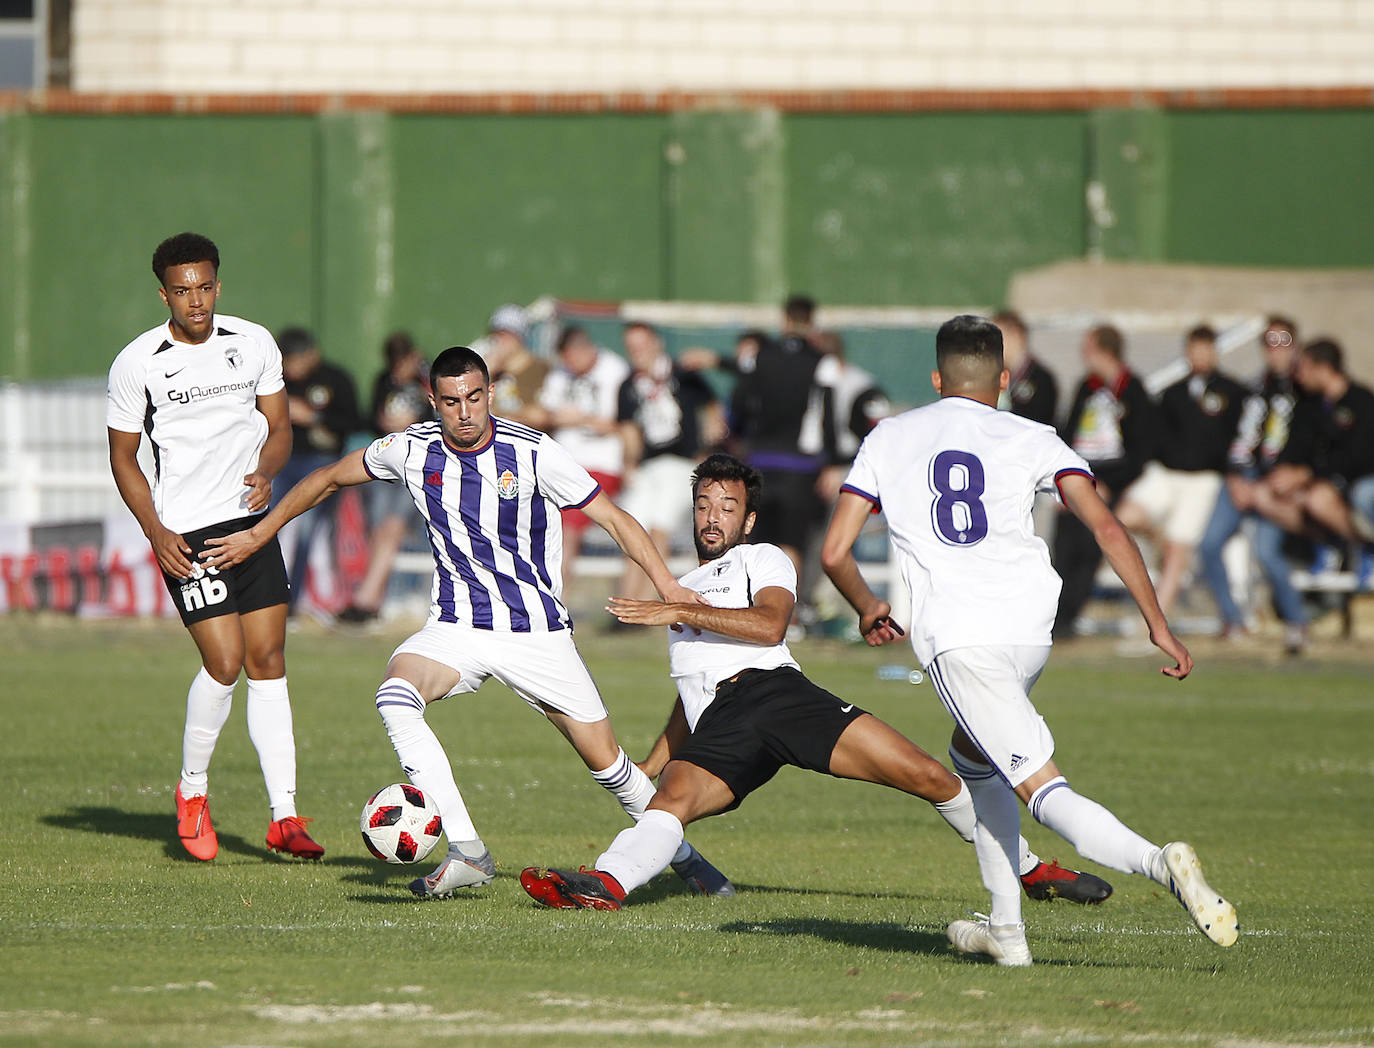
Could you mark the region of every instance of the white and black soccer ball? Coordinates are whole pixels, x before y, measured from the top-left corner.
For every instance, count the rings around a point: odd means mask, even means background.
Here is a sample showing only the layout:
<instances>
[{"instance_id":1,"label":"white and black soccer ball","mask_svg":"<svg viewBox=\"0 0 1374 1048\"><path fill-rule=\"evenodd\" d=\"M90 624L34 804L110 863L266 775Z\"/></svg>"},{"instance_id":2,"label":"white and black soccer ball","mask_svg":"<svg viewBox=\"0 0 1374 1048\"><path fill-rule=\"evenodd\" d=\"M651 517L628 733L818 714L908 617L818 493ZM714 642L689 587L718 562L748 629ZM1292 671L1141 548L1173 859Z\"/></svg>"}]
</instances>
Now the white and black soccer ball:
<instances>
[{"instance_id":1,"label":"white and black soccer ball","mask_svg":"<svg viewBox=\"0 0 1374 1048\"><path fill-rule=\"evenodd\" d=\"M409 864L424 859L437 844L443 832L439 810L417 787L406 783L390 785L378 791L366 802L361 813L360 826L363 841L371 853L379 859L395 864Z\"/></svg>"}]
</instances>

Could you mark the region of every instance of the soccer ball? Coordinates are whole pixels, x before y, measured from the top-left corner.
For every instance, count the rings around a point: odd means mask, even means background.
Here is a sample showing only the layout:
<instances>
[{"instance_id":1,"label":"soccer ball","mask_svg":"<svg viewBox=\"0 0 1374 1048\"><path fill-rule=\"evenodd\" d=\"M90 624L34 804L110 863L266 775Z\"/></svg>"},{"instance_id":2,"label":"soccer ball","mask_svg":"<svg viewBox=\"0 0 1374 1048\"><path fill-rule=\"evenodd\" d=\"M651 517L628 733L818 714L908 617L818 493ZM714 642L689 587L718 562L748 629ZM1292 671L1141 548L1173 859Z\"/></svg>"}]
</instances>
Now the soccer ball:
<instances>
[{"instance_id":1,"label":"soccer ball","mask_svg":"<svg viewBox=\"0 0 1374 1048\"><path fill-rule=\"evenodd\" d=\"M396 864L414 863L428 855L438 842L443 832L439 810L419 789L409 783L388 785L373 795L363 807L360 822L362 838L369 851L379 859Z\"/></svg>"}]
</instances>

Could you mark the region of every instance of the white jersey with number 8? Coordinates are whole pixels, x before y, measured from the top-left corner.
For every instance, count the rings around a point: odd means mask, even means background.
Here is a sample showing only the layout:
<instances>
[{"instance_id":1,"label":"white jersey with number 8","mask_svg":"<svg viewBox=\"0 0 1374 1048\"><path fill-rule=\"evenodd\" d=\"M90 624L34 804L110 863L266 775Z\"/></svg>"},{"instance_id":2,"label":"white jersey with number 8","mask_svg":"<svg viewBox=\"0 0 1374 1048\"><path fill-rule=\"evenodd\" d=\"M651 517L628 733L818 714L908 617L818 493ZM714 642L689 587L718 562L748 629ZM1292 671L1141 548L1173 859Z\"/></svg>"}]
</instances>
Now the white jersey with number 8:
<instances>
[{"instance_id":1,"label":"white jersey with number 8","mask_svg":"<svg viewBox=\"0 0 1374 1048\"><path fill-rule=\"evenodd\" d=\"M962 397L949 397L880 422L864 440L843 488L881 507L912 598L911 644L924 666L943 651L966 646L1049 645L1061 583L1051 565L1046 544L1033 532L1031 512L1036 491L1055 491L1058 479L1068 473L1092 474L1085 460L1063 443L1052 428Z\"/></svg>"}]
</instances>

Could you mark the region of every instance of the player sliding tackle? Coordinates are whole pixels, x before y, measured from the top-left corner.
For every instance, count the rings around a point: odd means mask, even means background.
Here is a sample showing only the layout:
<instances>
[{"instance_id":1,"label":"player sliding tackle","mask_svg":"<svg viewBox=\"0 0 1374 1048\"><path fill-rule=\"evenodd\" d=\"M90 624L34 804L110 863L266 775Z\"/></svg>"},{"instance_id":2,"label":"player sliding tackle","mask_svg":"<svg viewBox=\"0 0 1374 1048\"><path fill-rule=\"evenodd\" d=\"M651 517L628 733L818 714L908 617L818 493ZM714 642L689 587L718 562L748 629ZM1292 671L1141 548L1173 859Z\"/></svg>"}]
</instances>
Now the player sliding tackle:
<instances>
[{"instance_id":1,"label":"player sliding tackle","mask_svg":"<svg viewBox=\"0 0 1374 1048\"><path fill-rule=\"evenodd\" d=\"M1235 943L1238 931L1235 909L1206 884L1193 847L1180 841L1158 847L1126 827L1109 810L1072 790L1053 759L1054 741L1028 696L1048 658L1060 583L1030 522L1034 492L1057 487L1065 504L1089 529L1140 609L1154 642L1174 663L1162 672L1181 681L1194 665L1187 649L1171 634L1138 549L1096 491L1088 465L1049 428L995 409L1006 383L1000 329L982 318L961 315L941 326L936 341L938 402L881 422L864 440L837 504L821 555L826 572L860 615L860 631L873 646L898 640L887 603L878 599L863 580L851 550L869 513L881 506L912 597L911 644L956 723L950 752L957 770L972 789L978 818L977 855L992 901L989 919L951 923L948 937L960 951L990 955L1002 965L1030 965L1015 877L1020 797L1035 817L1096 863L1156 880L1181 901L1204 934L1222 947Z\"/></svg>"},{"instance_id":2,"label":"player sliding tackle","mask_svg":"<svg viewBox=\"0 0 1374 1048\"><path fill-rule=\"evenodd\" d=\"M886 723L808 681L783 641L795 600L796 576L791 560L774 544L747 544L761 487L759 472L727 455L711 455L693 475L695 541L700 564L680 580L682 587L698 592L710 605L613 599L607 609L626 623L669 626L670 666L680 695L663 740L671 756L662 772L659 790L636 826L621 833L590 870L525 869L520 882L533 898L550 907L618 909L628 893L664 870L682 842L686 823L733 808L787 765L890 786L930 802L966 841L974 840L975 816L971 794L959 778ZM1100 879L1041 863L1026 850L1025 888L1040 898L1059 896L1087 902L1103 900L1112 889Z\"/></svg>"},{"instance_id":3,"label":"player sliding tackle","mask_svg":"<svg viewBox=\"0 0 1374 1048\"><path fill-rule=\"evenodd\" d=\"M505 684L567 737L598 783L614 795L628 814L637 819L654 792L653 784L619 747L599 693L573 643L570 616L561 599L561 507L578 507L605 530L665 596L687 602L698 598L677 584L642 527L603 493L599 485L548 435L490 414L491 381L482 358L468 347L453 347L440 354L431 368L432 399L440 418L383 437L303 479L252 529L208 542L205 563L220 568L240 562L266 543L288 521L343 487L379 480L404 484L427 523L435 562L431 614L425 626L394 650L375 701L405 774L439 807L450 851L442 865L409 886L421 898L442 898L491 881L495 865L464 803L442 745L424 718L430 702L476 691L490 676ZM729 881L684 841L671 854L673 868L695 893L733 895Z\"/></svg>"}]
</instances>

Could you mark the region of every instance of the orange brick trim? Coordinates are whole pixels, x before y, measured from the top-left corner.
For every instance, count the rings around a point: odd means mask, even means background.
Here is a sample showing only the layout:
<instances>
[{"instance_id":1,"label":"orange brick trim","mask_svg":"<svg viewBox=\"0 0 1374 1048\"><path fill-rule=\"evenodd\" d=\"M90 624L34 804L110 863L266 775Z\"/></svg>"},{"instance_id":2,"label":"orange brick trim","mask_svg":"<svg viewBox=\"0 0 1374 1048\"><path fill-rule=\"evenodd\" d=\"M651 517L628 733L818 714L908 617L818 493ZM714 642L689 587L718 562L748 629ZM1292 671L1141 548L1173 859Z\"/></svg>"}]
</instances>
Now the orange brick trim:
<instances>
[{"instance_id":1,"label":"orange brick trim","mask_svg":"<svg viewBox=\"0 0 1374 1048\"><path fill-rule=\"evenodd\" d=\"M82 93L70 91L0 92L0 110L67 114L313 114L332 111L378 110L395 113L475 114L638 113L769 108L791 113L963 111L1074 111L1145 106L1167 109L1374 108L1374 86L1321 88L1214 88L1171 90L1025 90L969 91L927 90L737 91L731 92L589 93L364 94L360 93L265 94Z\"/></svg>"}]
</instances>

